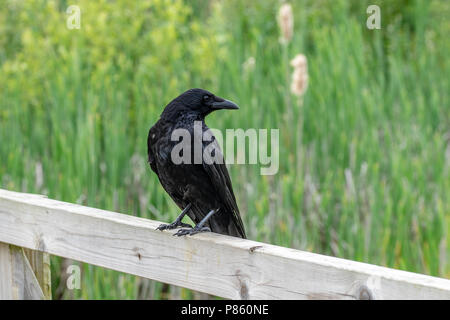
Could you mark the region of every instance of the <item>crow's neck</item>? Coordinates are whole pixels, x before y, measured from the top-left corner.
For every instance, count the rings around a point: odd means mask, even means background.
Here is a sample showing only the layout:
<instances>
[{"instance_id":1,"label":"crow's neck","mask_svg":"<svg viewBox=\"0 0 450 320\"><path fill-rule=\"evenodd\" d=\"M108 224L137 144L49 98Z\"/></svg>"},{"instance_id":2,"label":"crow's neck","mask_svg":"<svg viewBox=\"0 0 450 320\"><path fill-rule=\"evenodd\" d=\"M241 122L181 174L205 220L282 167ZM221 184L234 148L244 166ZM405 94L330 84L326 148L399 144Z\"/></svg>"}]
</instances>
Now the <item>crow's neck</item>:
<instances>
[{"instance_id":1,"label":"crow's neck","mask_svg":"<svg viewBox=\"0 0 450 320\"><path fill-rule=\"evenodd\" d=\"M201 122L204 126L204 123L205 125L204 116L197 114L189 113L187 114L183 114L176 118L177 119L173 122L176 123L176 126L182 125L180 126L187 126L189 127L193 125L197 122Z\"/></svg>"},{"instance_id":2,"label":"crow's neck","mask_svg":"<svg viewBox=\"0 0 450 320\"><path fill-rule=\"evenodd\" d=\"M182 122L187 123L198 121L200 121L204 122L205 117L203 114L195 112L187 112L184 110L176 109L172 110L168 110L166 109L161 116L162 119L169 122L176 123Z\"/></svg>"}]
</instances>

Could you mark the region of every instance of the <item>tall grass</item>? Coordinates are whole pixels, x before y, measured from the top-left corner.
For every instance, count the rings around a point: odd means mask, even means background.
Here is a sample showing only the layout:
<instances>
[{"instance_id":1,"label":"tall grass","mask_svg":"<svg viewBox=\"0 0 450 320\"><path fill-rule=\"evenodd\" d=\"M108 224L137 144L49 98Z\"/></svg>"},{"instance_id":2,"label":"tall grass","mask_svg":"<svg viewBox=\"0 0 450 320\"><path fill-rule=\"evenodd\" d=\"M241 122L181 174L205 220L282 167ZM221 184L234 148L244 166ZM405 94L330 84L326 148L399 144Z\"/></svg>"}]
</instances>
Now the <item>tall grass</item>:
<instances>
[{"instance_id":1,"label":"tall grass","mask_svg":"<svg viewBox=\"0 0 450 320\"><path fill-rule=\"evenodd\" d=\"M276 17L280 1L149 1L74 1L82 8L81 30L67 30L66 25L66 1L5 1L0 5L0 187L12 190L43 193L53 198L164 221L174 219L179 210L165 193L146 163L146 134L168 101L189 87L203 87L239 103L240 111L211 114L207 122L213 128L280 128L280 171L274 176L260 176L258 165L231 165L229 171L250 239L411 271L449 278L450 186L450 128L448 39L450 7L447 1L375 1L382 9L382 30L366 30L368 1L292 1L295 23L293 39L285 48L280 43ZM158 299L181 293L178 289L159 283L83 264L81 290L65 290L65 267L72 262L52 257L53 290L55 298L147 298ZM288 61L300 52L308 57L309 85L301 107L289 95L286 73ZM251 56L257 61L252 69L242 67ZM181 298L192 297L192 292L182 289ZM301 118L303 122L302 136L297 134Z\"/></svg>"}]
</instances>

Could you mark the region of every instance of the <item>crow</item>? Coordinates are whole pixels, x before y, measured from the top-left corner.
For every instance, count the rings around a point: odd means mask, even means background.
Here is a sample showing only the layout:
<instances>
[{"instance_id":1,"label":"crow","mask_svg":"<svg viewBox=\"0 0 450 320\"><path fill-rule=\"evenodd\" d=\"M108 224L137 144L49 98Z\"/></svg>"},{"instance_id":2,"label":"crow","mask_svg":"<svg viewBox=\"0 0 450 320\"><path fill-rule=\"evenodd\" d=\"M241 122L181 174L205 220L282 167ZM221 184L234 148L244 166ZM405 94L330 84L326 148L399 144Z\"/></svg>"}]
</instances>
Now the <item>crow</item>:
<instances>
[{"instance_id":1,"label":"crow","mask_svg":"<svg viewBox=\"0 0 450 320\"><path fill-rule=\"evenodd\" d=\"M169 103L165 108L156 124L150 128L147 141L148 153L148 161L152 170L156 173L162 186L181 210L181 213L173 223L160 225L157 230L173 229L185 226L173 235L191 235L201 232L209 231L242 238L246 238L245 231L233 190L230 177L220 148L215 138L205 123L205 117L212 112L221 109L239 109L235 103L219 97L204 89L190 89L180 95ZM187 214L196 225L193 227L188 224L182 223L182 219ZM174 135L175 131L187 133L189 137ZM201 138L205 135L210 139ZM183 157L180 161L177 157Z\"/></svg>"}]
</instances>

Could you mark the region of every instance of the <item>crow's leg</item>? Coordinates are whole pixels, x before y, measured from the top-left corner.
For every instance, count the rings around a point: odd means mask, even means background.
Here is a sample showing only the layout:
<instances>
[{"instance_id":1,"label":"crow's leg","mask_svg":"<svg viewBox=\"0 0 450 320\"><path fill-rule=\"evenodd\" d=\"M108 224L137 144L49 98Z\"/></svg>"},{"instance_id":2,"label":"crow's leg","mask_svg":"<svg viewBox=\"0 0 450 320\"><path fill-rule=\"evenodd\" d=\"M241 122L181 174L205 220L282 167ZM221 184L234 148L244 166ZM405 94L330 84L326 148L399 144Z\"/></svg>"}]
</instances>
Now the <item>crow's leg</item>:
<instances>
[{"instance_id":1,"label":"crow's leg","mask_svg":"<svg viewBox=\"0 0 450 320\"><path fill-rule=\"evenodd\" d=\"M193 235L197 233L204 232L211 232L211 229L208 227L203 227L204 224L208 221L210 217L219 211L219 209L214 209L209 212L194 228L190 229L181 229L177 231L174 235L174 236Z\"/></svg>"},{"instance_id":2,"label":"crow's leg","mask_svg":"<svg viewBox=\"0 0 450 320\"><path fill-rule=\"evenodd\" d=\"M180 226L192 228L192 226L181 222L183 218L190 209L191 207L191 203L189 203L183 210L173 223L169 224L162 224L155 230L162 230L160 231L167 229L174 229Z\"/></svg>"}]
</instances>

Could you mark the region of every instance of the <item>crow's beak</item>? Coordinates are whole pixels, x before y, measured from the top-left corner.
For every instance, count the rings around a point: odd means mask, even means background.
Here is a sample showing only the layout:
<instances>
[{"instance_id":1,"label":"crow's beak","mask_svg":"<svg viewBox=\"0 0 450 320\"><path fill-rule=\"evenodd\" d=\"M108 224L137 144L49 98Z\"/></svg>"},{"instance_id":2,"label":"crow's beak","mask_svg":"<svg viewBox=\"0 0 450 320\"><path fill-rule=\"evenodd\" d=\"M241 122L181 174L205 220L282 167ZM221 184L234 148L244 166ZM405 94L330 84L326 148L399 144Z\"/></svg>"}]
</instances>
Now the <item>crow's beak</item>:
<instances>
[{"instance_id":1,"label":"crow's beak","mask_svg":"<svg viewBox=\"0 0 450 320\"><path fill-rule=\"evenodd\" d=\"M228 100L224 99L220 99L220 101L214 101L212 104L212 109L216 110L223 109L239 109L239 107L234 103ZM218 98L217 100L219 100Z\"/></svg>"}]
</instances>

